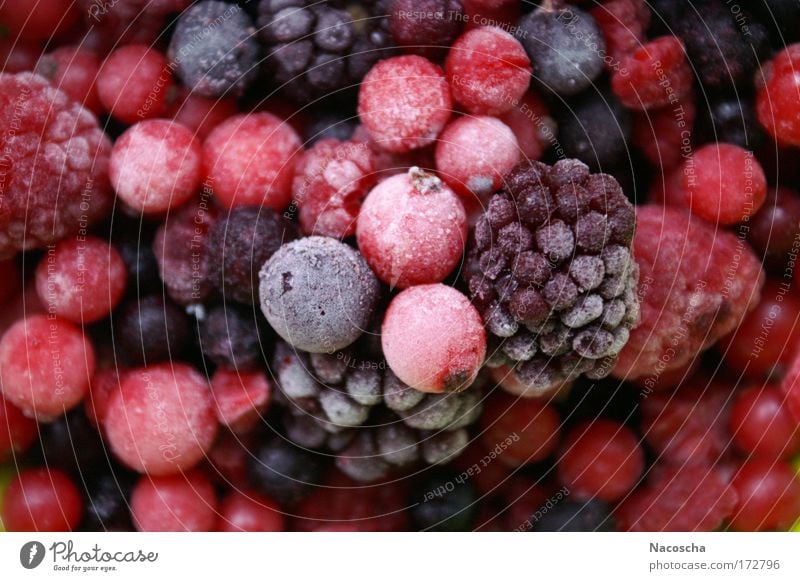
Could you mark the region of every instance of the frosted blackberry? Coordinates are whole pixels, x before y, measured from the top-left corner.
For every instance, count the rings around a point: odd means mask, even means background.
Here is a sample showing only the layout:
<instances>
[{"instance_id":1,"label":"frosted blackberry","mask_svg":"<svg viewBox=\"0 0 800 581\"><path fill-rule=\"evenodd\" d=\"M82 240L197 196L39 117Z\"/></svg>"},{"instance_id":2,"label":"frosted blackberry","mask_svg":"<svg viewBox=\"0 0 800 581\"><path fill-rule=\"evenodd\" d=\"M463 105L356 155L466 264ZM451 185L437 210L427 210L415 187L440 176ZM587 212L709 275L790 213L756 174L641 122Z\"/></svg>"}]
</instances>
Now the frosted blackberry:
<instances>
[{"instance_id":1,"label":"frosted blackberry","mask_svg":"<svg viewBox=\"0 0 800 581\"><path fill-rule=\"evenodd\" d=\"M257 367L262 360L262 340L267 338L260 332L257 311L232 304L214 306L199 322L200 329L199 338L203 354L215 365L241 371L251 370Z\"/></svg>"},{"instance_id":2,"label":"frosted blackberry","mask_svg":"<svg viewBox=\"0 0 800 581\"><path fill-rule=\"evenodd\" d=\"M176 25L168 51L169 58L176 66L176 73L186 86L198 94L211 98L241 95L253 81L258 71L260 49L252 20L239 6L217 1L202 1L183 12Z\"/></svg>"},{"instance_id":3,"label":"frosted blackberry","mask_svg":"<svg viewBox=\"0 0 800 581\"><path fill-rule=\"evenodd\" d=\"M359 83L375 62L391 55L393 45L388 27L389 0L358 2L347 0L333 0L321 3L308 0L261 0L258 9L259 33L268 65L276 81L287 95L304 103Z\"/></svg>"},{"instance_id":4,"label":"frosted blackberry","mask_svg":"<svg viewBox=\"0 0 800 581\"><path fill-rule=\"evenodd\" d=\"M607 375L638 317L639 310L635 290L639 272L630 252L635 223L635 211L614 178L605 174L591 174L588 167L577 159L561 160L551 167L539 162L522 163L504 177L505 187L491 198L484 214L476 224L468 257L467 280L473 303L481 312L494 349L490 351L490 365L512 365L518 379L534 394L557 382L572 379L582 374L594 379Z\"/></svg>"}]
</instances>

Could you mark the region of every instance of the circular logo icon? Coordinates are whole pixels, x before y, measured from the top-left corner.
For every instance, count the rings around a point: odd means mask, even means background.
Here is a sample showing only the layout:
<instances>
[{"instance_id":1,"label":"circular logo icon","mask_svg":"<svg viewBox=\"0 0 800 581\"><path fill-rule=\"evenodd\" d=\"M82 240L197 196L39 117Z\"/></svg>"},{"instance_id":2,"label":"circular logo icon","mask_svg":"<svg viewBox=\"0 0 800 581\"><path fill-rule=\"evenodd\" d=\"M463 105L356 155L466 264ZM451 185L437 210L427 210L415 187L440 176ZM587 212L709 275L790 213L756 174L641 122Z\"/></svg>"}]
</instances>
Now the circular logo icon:
<instances>
[{"instance_id":1,"label":"circular logo icon","mask_svg":"<svg viewBox=\"0 0 800 581\"><path fill-rule=\"evenodd\" d=\"M37 541L32 541L24 544L20 551L20 561L23 567L27 569L33 569L39 566L42 562L45 556L45 548L43 544Z\"/></svg>"}]
</instances>

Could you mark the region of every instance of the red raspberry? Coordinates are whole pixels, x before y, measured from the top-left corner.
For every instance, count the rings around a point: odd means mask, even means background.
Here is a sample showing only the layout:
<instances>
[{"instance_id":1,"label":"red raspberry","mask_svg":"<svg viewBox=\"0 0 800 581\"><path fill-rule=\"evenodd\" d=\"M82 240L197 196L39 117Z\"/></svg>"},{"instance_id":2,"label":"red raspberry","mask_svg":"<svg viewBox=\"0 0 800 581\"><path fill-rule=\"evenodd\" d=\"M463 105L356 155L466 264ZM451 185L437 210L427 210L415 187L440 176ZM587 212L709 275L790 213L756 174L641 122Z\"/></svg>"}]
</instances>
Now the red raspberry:
<instances>
[{"instance_id":1,"label":"red raspberry","mask_svg":"<svg viewBox=\"0 0 800 581\"><path fill-rule=\"evenodd\" d=\"M767 458L749 460L743 464L730 483L738 496L738 502L731 518L731 528L737 531L757 531L768 530L787 531L800 516L800 481L791 466L787 463Z\"/></svg>"},{"instance_id":2,"label":"red raspberry","mask_svg":"<svg viewBox=\"0 0 800 581\"><path fill-rule=\"evenodd\" d=\"M453 100L464 108L469 113L477 115L497 115L510 111L523 96L529 87L532 72L530 59L520 42L507 32L498 27L481 27L466 32L455 42L449 51L445 65L445 69Z\"/></svg>"},{"instance_id":3,"label":"red raspberry","mask_svg":"<svg viewBox=\"0 0 800 581\"><path fill-rule=\"evenodd\" d=\"M0 3L0 21L11 37L18 37L24 40L39 41L50 39L63 32L68 31L78 20L81 14L73 0L48 0L44 2L36 2L12 1Z\"/></svg>"},{"instance_id":4,"label":"red raspberry","mask_svg":"<svg viewBox=\"0 0 800 581\"><path fill-rule=\"evenodd\" d=\"M398 378L406 384L421 391L435 393L458 391L472 385L483 362L486 349L486 336L480 316L467 297L451 287L439 284L411 287L396 296L389 305L382 326L382 346L387 362Z\"/></svg>"},{"instance_id":5,"label":"red raspberry","mask_svg":"<svg viewBox=\"0 0 800 581\"><path fill-rule=\"evenodd\" d=\"M220 509L218 530L222 532L281 532L285 530L284 515L280 512L280 508L275 501L254 493L236 490L231 490L222 502Z\"/></svg>"},{"instance_id":6,"label":"red raspberry","mask_svg":"<svg viewBox=\"0 0 800 581\"><path fill-rule=\"evenodd\" d=\"M638 291L641 308L640 325L631 331L630 339L621 352L613 373L616 377L632 379L646 376L658 385L660 373L685 366L692 359L738 325L745 315L758 301L764 277L759 261L748 247L731 233L721 231L681 210L645 205L637 207L637 225L633 247L640 270Z\"/></svg>"},{"instance_id":7,"label":"red raspberry","mask_svg":"<svg viewBox=\"0 0 800 581\"><path fill-rule=\"evenodd\" d=\"M374 156L368 143L353 141L340 142L334 139L322 139L300 157L295 170L293 192L300 206L300 223L304 234L328 236L343 239L355 233L357 219L363 200L376 181L377 175L374 171Z\"/></svg>"},{"instance_id":8,"label":"red raspberry","mask_svg":"<svg viewBox=\"0 0 800 581\"><path fill-rule=\"evenodd\" d=\"M498 118L508 125L516 137L521 154L527 160L539 160L557 137L557 126L555 121L550 115L546 103L537 95L529 90L522 98L518 104Z\"/></svg>"},{"instance_id":9,"label":"red raspberry","mask_svg":"<svg viewBox=\"0 0 800 581\"><path fill-rule=\"evenodd\" d=\"M372 140L378 147L391 152L400 153L424 147L433 143L446 124L451 115L452 103L449 87L442 71L439 67L426 59L416 55L408 55L388 59L378 62L365 77L360 87L358 111L363 124Z\"/></svg>"},{"instance_id":10,"label":"red raspberry","mask_svg":"<svg viewBox=\"0 0 800 581\"><path fill-rule=\"evenodd\" d=\"M777 141L783 145L800 146L800 116L798 112L800 108L800 79L796 73L800 65L800 43L790 45L777 55L774 59L764 70L763 86L759 88L756 98L756 111L759 122Z\"/></svg>"},{"instance_id":11,"label":"red raspberry","mask_svg":"<svg viewBox=\"0 0 800 581\"><path fill-rule=\"evenodd\" d=\"M80 522L84 506L84 502L77 488L71 479L58 469L35 468L22 471L9 485L2 500L2 522L7 530L13 532L68 532L74 530Z\"/></svg>"},{"instance_id":12,"label":"red raspberry","mask_svg":"<svg viewBox=\"0 0 800 581\"><path fill-rule=\"evenodd\" d=\"M206 477L198 471L158 477L144 476L137 482L131 497L131 514L137 530L143 532L204 532L214 530L217 514L217 500L213 487Z\"/></svg>"},{"instance_id":13,"label":"red raspberry","mask_svg":"<svg viewBox=\"0 0 800 581\"><path fill-rule=\"evenodd\" d=\"M4 261L0 261L0 305L8 301L22 289L22 283L18 266L14 260L8 260Z\"/></svg>"},{"instance_id":14,"label":"red raspberry","mask_svg":"<svg viewBox=\"0 0 800 581\"><path fill-rule=\"evenodd\" d=\"M301 143L298 134L287 124L270 113L254 113L234 116L220 124L210 133L203 146L206 171L217 200L227 208L248 205L260 205L279 211L288 205L291 195L291 185Z\"/></svg>"},{"instance_id":15,"label":"red raspberry","mask_svg":"<svg viewBox=\"0 0 800 581\"><path fill-rule=\"evenodd\" d=\"M359 249L377 276L392 287L404 288L415 285L440 282L455 268L462 258L467 235L466 213L458 197L434 175L412 167L407 174L398 174L383 181L369 193L358 216L357 235Z\"/></svg>"},{"instance_id":16,"label":"red raspberry","mask_svg":"<svg viewBox=\"0 0 800 581\"><path fill-rule=\"evenodd\" d=\"M689 94L674 105L636 114L634 118L633 135L634 142L641 150L652 164L663 171L667 171L677 166L692 150L692 133L696 116L696 108L693 95Z\"/></svg>"},{"instance_id":17,"label":"red raspberry","mask_svg":"<svg viewBox=\"0 0 800 581\"><path fill-rule=\"evenodd\" d=\"M105 109L123 123L132 124L141 120L159 117L166 112L168 91L172 85L171 69L165 57L156 50L144 45L130 45L117 49L107 57L98 74L97 81L97 89L100 100Z\"/></svg>"},{"instance_id":18,"label":"red raspberry","mask_svg":"<svg viewBox=\"0 0 800 581\"><path fill-rule=\"evenodd\" d=\"M609 0L589 12L602 31L605 40L607 53L606 68L611 72L617 71L623 59L637 49L645 42L647 29L650 23L651 11L644 0Z\"/></svg>"},{"instance_id":19,"label":"red raspberry","mask_svg":"<svg viewBox=\"0 0 800 581\"><path fill-rule=\"evenodd\" d=\"M203 152L199 141L194 138L190 130L175 122L163 120L148 120L136 124L120 136L113 147L109 169L110 179L119 198L137 213L157 214L182 205L195 193L201 181Z\"/></svg>"},{"instance_id":20,"label":"red raspberry","mask_svg":"<svg viewBox=\"0 0 800 581\"><path fill-rule=\"evenodd\" d=\"M740 393L731 411L731 430L736 446L745 453L764 457L789 459L800 451L800 425L791 415L787 409L785 395L777 388L767 386L762 388L751 388Z\"/></svg>"},{"instance_id":21,"label":"red raspberry","mask_svg":"<svg viewBox=\"0 0 800 581\"><path fill-rule=\"evenodd\" d=\"M661 467L652 472L646 485L624 500L614 513L619 522L621 530L644 532L708 532L718 529L727 518L734 514L738 495L729 485L721 469L703 464L691 464Z\"/></svg>"},{"instance_id":22,"label":"red raspberry","mask_svg":"<svg viewBox=\"0 0 800 581\"><path fill-rule=\"evenodd\" d=\"M3 396L29 416L44 421L52 420L78 404L88 390L89 381L94 372L95 361L94 352L91 344L80 330L69 322L43 315L34 315L16 322L0 339L0 388Z\"/></svg>"},{"instance_id":23,"label":"red raspberry","mask_svg":"<svg viewBox=\"0 0 800 581\"><path fill-rule=\"evenodd\" d=\"M693 213L714 224L729 225L748 220L762 205L766 197L767 184L764 172L752 153L738 146L722 143L705 145L696 151L692 157L686 160L683 167L684 177L683 186L686 192L688 205Z\"/></svg>"},{"instance_id":24,"label":"red raspberry","mask_svg":"<svg viewBox=\"0 0 800 581\"><path fill-rule=\"evenodd\" d=\"M33 443L37 436L37 422L25 416L21 410L6 400L0 394L0 462L4 462L24 452Z\"/></svg>"},{"instance_id":25,"label":"red raspberry","mask_svg":"<svg viewBox=\"0 0 800 581\"><path fill-rule=\"evenodd\" d=\"M237 113L237 104L235 100L230 98L210 99L188 91L185 87L180 87L178 97L170 108L170 115L174 121L186 127L201 142L220 124Z\"/></svg>"},{"instance_id":26,"label":"red raspberry","mask_svg":"<svg viewBox=\"0 0 800 581\"><path fill-rule=\"evenodd\" d=\"M661 107L675 103L687 95L692 87L692 73L687 61L683 44L676 36L666 36L655 39L640 47L621 61L620 67L613 75L611 81L612 90L624 105L630 108L645 110Z\"/></svg>"},{"instance_id":27,"label":"red raspberry","mask_svg":"<svg viewBox=\"0 0 800 581\"><path fill-rule=\"evenodd\" d=\"M211 386L215 403L217 417L222 425L229 427L234 433L238 432L243 433L255 426L270 404L272 386L263 372L244 372L221 369L217 369L211 380Z\"/></svg>"},{"instance_id":28,"label":"red raspberry","mask_svg":"<svg viewBox=\"0 0 800 581\"><path fill-rule=\"evenodd\" d=\"M455 192L462 196L474 195L485 198L501 187L503 178L520 160L520 146L512 130L500 120L490 117L473 117L465 116L457 119L447 126L440 137L436 147L436 167L442 178Z\"/></svg>"},{"instance_id":29,"label":"red raspberry","mask_svg":"<svg viewBox=\"0 0 800 581\"><path fill-rule=\"evenodd\" d=\"M39 76L28 73L9 75L0 73L0 258L7 257L19 250L41 247L74 233L85 232L90 225L102 218L110 207L111 195L107 174L108 160L111 144L91 114Z\"/></svg>"},{"instance_id":30,"label":"red raspberry","mask_svg":"<svg viewBox=\"0 0 800 581\"><path fill-rule=\"evenodd\" d=\"M103 108L98 95L95 82L100 68L100 61L93 53L78 46L63 46L43 56L36 65L35 72L46 78L57 88L63 91L71 98L97 115L103 114Z\"/></svg>"}]
</instances>

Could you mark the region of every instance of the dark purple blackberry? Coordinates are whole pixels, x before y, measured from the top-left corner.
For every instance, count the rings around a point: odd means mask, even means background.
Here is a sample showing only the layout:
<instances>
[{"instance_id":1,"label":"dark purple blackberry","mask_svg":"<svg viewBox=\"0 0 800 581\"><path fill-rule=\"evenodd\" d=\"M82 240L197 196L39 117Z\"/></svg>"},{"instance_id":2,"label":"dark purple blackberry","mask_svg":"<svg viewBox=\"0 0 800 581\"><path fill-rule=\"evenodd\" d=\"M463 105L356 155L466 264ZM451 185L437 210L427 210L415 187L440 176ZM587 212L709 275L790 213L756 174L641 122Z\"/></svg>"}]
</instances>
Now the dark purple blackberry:
<instances>
[{"instance_id":1,"label":"dark purple blackberry","mask_svg":"<svg viewBox=\"0 0 800 581\"><path fill-rule=\"evenodd\" d=\"M126 532L134 530L130 515L129 500L132 489L137 479L136 475L121 469L113 471L107 471L87 484L87 491L86 511L82 525L82 529L88 532L108 531L112 532Z\"/></svg>"},{"instance_id":2,"label":"dark purple blackberry","mask_svg":"<svg viewBox=\"0 0 800 581\"><path fill-rule=\"evenodd\" d=\"M551 167L539 162L523 162L504 177L505 188L490 198L485 213L476 224L468 258L467 281L474 304L481 312L494 349L489 358L490 365L506 364L514 367L517 378L534 393L548 388L554 383L585 374L593 380L607 375L638 317L639 310L635 292L638 270L630 252L635 225L635 211L614 178L605 174L591 174L585 163L570 159L560 161Z\"/></svg>"},{"instance_id":3,"label":"dark purple blackberry","mask_svg":"<svg viewBox=\"0 0 800 581\"><path fill-rule=\"evenodd\" d=\"M391 55L393 45L388 28L389 0L362 2L347 0L331 0L323 3L310 0L260 0L258 26L269 68L284 93L303 104L359 83L375 62Z\"/></svg>"},{"instance_id":4,"label":"dark purple blackberry","mask_svg":"<svg viewBox=\"0 0 800 581\"><path fill-rule=\"evenodd\" d=\"M246 371L258 368L263 360L263 348L262 341L267 341L264 331L260 329L259 314L251 308L243 308L233 304L214 306L198 320L199 328L199 342L203 355L215 365L235 370Z\"/></svg>"},{"instance_id":5,"label":"dark purple blackberry","mask_svg":"<svg viewBox=\"0 0 800 581\"><path fill-rule=\"evenodd\" d=\"M307 451L277 436L263 443L248 460L247 473L250 484L259 491L283 504L293 504L309 494L321 483L325 475L327 463L323 455Z\"/></svg>"},{"instance_id":6,"label":"dark purple blackberry","mask_svg":"<svg viewBox=\"0 0 800 581\"><path fill-rule=\"evenodd\" d=\"M463 4L460 0L394 0L391 4L391 14L389 20L389 28L395 43L409 52L435 59L443 55L463 30L465 21Z\"/></svg>"},{"instance_id":7,"label":"dark purple blackberry","mask_svg":"<svg viewBox=\"0 0 800 581\"><path fill-rule=\"evenodd\" d=\"M584 502L576 502L568 500L555 505L552 509L546 510L542 509L535 515L531 517L531 526L530 531L535 532L612 532L616 531L616 523L611 515L609 507L604 502L597 500L591 500Z\"/></svg>"},{"instance_id":8,"label":"dark purple blackberry","mask_svg":"<svg viewBox=\"0 0 800 581\"><path fill-rule=\"evenodd\" d=\"M190 333L189 316L173 303L165 300L159 295L150 295L142 298L133 298L123 305L115 319L115 340L117 347L117 355L130 365L148 364L175 359L181 354L189 343Z\"/></svg>"},{"instance_id":9,"label":"dark purple blackberry","mask_svg":"<svg viewBox=\"0 0 800 581\"><path fill-rule=\"evenodd\" d=\"M176 66L176 74L184 84L198 94L211 98L226 96L239 97L254 80L258 72L260 50L254 25L250 17L238 5L206 0L197 3L183 12L177 22L168 51L168 57Z\"/></svg>"},{"instance_id":10,"label":"dark purple blackberry","mask_svg":"<svg viewBox=\"0 0 800 581\"><path fill-rule=\"evenodd\" d=\"M262 266L282 244L296 238L296 227L271 209L259 207L236 207L211 226L206 248L209 256L209 277L216 288L222 293L224 302L231 300L247 304L255 304L258 294L258 272Z\"/></svg>"},{"instance_id":11,"label":"dark purple blackberry","mask_svg":"<svg viewBox=\"0 0 800 581\"><path fill-rule=\"evenodd\" d=\"M445 468L436 468L415 484L409 503L411 507L409 513L414 528L419 531L448 532L468 532L474 529L478 512L478 494L471 480L461 478L458 472Z\"/></svg>"}]
</instances>

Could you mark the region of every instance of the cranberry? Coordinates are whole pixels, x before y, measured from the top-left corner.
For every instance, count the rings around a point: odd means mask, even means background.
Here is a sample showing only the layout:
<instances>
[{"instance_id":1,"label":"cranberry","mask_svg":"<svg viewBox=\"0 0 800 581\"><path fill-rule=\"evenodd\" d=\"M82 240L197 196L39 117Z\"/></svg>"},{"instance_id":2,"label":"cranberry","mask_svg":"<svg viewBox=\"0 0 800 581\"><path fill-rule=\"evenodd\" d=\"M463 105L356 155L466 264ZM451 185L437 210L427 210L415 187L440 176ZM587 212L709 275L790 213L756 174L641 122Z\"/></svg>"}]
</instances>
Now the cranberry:
<instances>
[{"instance_id":1,"label":"cranberry","mask_svg":"<svg viewBox=\"0 0 800 581\"><path fill-rule=\"evenodd\" d=\"M738 495L738 503L730 522L732 528L737 531L787 530L800 516L800 482L791 466L786 463L767 458L750 460L744 463L732 480L731 485Z\"/></svg>"},{"instance_id":2,"label":"cranberry","mask_svg":"<svg viewBox=\"0 0 800 581\"><path fill-rule=\"evenodd\" d=\"M731 430L735 444L745 453L767 458L790 458L800 450L800 423L793 418L786 407L785 396L778 388L768 386L761 388L751 388L739 394L731 412Z\"/></svg>"},{"instance_id":3,"label":"cranberry","mask_svg":"<svg viewBox=\"0 0 800 581\"><path fill-rule=\"evenodd\" d=\"M280 532L285 530L284 516L276 502L263 496L248 492L233 490L225 498L220 507L220 523L217 530L225 532Z\"/></svg>"},{"instance_id":4,"label":"cranberry","mask_svg":"<svg viewBox=\"0 0 800 581\"><path fill-rule=\"evenodd\" d=\"M217 500L213 487L204 475L196 470L191 472L159 477L143 476L135 486L131 498L131 514L137 530L144 532L199 532L212 531L217 517Z\"/></svg>"},{"instance_id":5,"label":"cranberry","mask_svg":"<svg viewBox=\"0 0 800 581\"><path fill-rule=\"evenodd\" d=\"M2 521L7 530L19 532L66 532L74 530L79 524L84 507L84 503L76 486L68 476L56 469L35 468L22 471L10 484L3 499L2 508Z\"/></svg>"}]
</instances>

